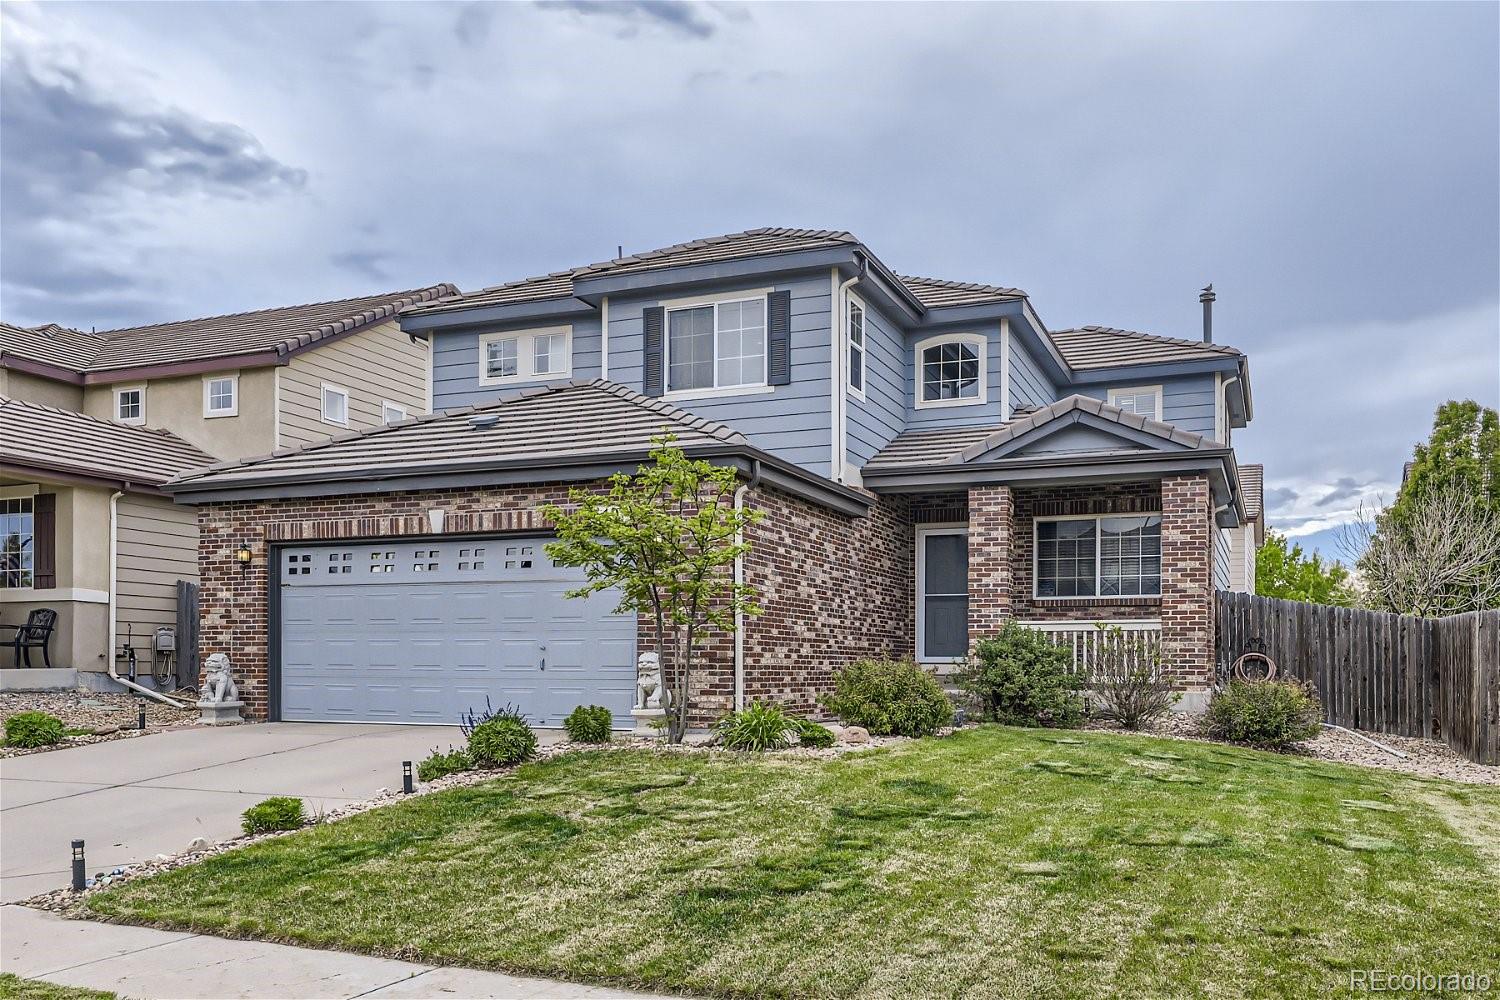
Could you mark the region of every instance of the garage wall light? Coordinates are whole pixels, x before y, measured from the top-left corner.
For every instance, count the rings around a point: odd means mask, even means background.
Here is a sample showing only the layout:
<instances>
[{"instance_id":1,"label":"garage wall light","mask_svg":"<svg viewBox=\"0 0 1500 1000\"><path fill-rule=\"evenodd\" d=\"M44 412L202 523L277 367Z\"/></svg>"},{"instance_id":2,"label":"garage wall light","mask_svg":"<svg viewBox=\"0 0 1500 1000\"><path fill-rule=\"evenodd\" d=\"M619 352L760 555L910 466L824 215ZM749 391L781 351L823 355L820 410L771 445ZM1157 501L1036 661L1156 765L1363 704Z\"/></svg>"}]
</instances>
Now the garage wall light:
<instances>
[{"instance_id":1,"label":"garage wall light","mask_svg":"<svg viewBox=\"0 0 1500 1000\"><path fill-rule=\"evenodd\" d=\"M243 544L235 551L235 559L243 566L247 566L251 561L253 553L248 545Z\"/></svg>"}]
</instances>

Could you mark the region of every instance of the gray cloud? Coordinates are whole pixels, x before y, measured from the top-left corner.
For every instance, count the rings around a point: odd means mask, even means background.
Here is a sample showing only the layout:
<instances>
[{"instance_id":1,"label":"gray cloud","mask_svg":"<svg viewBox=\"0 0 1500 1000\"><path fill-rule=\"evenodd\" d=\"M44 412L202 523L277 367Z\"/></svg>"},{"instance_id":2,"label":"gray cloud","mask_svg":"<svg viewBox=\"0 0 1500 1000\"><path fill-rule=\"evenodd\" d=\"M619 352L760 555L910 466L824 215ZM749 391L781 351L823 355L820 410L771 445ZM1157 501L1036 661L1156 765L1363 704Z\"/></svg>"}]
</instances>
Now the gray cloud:
<instances>
[{"instance_id":1,"label":"gray cloud","mask_svg":"<svg viewBox=\"0 0 1500 1000\"><path fill-rule=\"evenodd\" d=\"M391 276L386 262L392 257L389 253L382 251L345 251L332 254L329 259L334 265L379 282L387 281Z\"/></svg>"},{"instance_id":2,"label":"gray cloud","mask_svg":"<svg viewBox=\"0 0 1500 1000\"><path fill-rule=\"evenodd\" d=\"M493 20L493 7L486 3L469 3L462 6L454 23L454 33L464 45L472 47L482 46L488 38Z\"/></svg>"},{"instance_id":3,"label":"gray cloud","mask_svg":"<svg viewBox=\"0 0 1500 1000\"><path fill-rule=\"evenodd\" d=\"M633 37L641 26L652 24L662 26L682 34L705 40L714 34L717 25L702 15L700 5L682 0L536 0L536 6L546 9L566 10L587 16L595 16L616 22L618 37Z\"/></svg>"},{"instance_id":4,"label":"gray cloud","mask_svg":"<svg viewBox=\"0 0 1500 1000\"><path fill-rule=\"evenodd\" d=\"M1299 499L1300 494L1294 489L1287 487L1268 488L1264 492L1264 504L1267 511L1273 513L1289 506Z\"/></svg>"},{"instance_id":5,"label":"gray cloud","mask_svg":"<svg viewBox=\"0 0 1500 1000\"><path fill-rule=\"evenodd\" d=\"M1329 490L1314 503L1317 508L1325 508L1333 504L1346 501L1361 495L1369 483L1359 483L1352 477L1344 476L1337 479Z\"/></svg>"}]
</instances>

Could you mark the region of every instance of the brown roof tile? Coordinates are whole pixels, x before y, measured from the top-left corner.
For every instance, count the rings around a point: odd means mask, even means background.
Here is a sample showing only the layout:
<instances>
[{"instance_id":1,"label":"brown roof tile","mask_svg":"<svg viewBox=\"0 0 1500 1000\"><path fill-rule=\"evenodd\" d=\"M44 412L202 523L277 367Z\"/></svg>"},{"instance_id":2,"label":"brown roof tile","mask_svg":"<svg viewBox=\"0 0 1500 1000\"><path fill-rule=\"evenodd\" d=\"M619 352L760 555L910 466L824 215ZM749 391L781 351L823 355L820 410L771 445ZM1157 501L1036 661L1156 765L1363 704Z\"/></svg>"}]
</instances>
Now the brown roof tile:
<instances>
[{"instance_id":1,"label":"brown roof tile","mask_svg":"<svg viewBox=\"0 0 1500 1000\"><path fill-rule=\"evenodd\" d=\"M1026 298L1026 293L1020 289L913 276L899 275L899 279L927 309L1010 301Z\"/></svg>"},{"instance_id":2,"label":"brown roof tile","mask_svg":"<svg viewBox=\"0 0 1500 1000\"><path fill-rule=\"evenodd\" d=\"M214 464L215 458L167 431L106 420L63 409L0 396L0 465L49 470L118 482L158 486L182 472Z\"/></svg>"},{"instance_id":3,"label":"brown roof tile","mask_svg":"<svg viewBox=\"0 0 1500 1000\"><path fill-rule=\"evenodd\" d=\"M1132 331L1091 325L1073 329L1050 331L1051 338L1066 362L1075 370L1079 370L1241 356L1241 352L1229 346L1197 341L1164 337Z\"/></svg>"}]
</instances>

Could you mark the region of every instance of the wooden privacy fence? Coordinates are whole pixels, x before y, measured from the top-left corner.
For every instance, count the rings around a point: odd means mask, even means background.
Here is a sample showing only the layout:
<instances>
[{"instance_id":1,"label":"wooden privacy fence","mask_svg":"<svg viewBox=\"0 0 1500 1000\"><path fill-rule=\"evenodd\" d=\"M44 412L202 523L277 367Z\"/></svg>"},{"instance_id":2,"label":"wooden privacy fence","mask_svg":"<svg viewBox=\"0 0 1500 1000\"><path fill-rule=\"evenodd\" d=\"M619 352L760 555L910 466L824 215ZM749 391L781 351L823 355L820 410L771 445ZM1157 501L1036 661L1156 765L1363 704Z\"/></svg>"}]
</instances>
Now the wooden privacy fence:
<instances>
[{"instance_id":1,"label":"wooden privacy fence","mask_svg":"<svg viewBox=\"0 0 1500 1000\"><path fill-rule=\"evenodd\" d=\"M1216 678L1226 683L1237 658L1248 652L1262 652L1276 663L1279 677L1310 681L1322 696L1326 722L1364 731L1442 739L1469 759L1488 764L1500 764L1500 610L1477 612L1440 619L1426 619L1360 609L1340 608L1220 591L1216 604Z\"/></svg>"}]
</instances>

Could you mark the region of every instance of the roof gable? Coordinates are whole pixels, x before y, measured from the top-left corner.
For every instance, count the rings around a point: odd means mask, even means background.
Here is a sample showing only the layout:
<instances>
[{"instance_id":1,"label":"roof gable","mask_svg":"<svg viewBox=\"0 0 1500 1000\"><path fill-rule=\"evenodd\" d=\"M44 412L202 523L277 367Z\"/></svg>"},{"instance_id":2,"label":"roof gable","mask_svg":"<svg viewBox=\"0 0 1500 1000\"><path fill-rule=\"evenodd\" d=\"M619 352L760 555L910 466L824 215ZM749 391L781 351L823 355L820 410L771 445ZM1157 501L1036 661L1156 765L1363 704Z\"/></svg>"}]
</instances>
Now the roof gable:
<instances>
[{"instance_id":1,"label":"roof gable","mask_svg":"<svg viewBox=\"0 0 1500 1000\"><path fill-rule=\"evenodd\" d=\"M1073 395L1012 422L986 438L968 445L959 455L963 464L981 463L1006 458L1115 453L1184 451L1204 446L1204 437L1123 410L1087 396Z\"/></svg>"},{"instance_id":2,"label":"roof gable","mask_svg":"<svg viewBox=\"0 0 1500 1000\"><path fill-rule=\"evenodd\" d=\"M1050 331L1049 335L1068 365L1076 371L1139 365L1201 360L1218 360L1241 357L1241 351L1225 345L1160 336L1115 328L1090 325L1078 328Z\"/></svg>"},{"instance_id":3,"label":"roof gable","mask_svg":"<svg viewBox=\"0 0 1500 1000\"><path fill-rule=\"evenodd\" d=\"M0 465L41 470L123 484L157 487L181 473L212 464L216 459L165 430L124 424L50 406L0 396Z\"/></svg>"}]
</instances>

